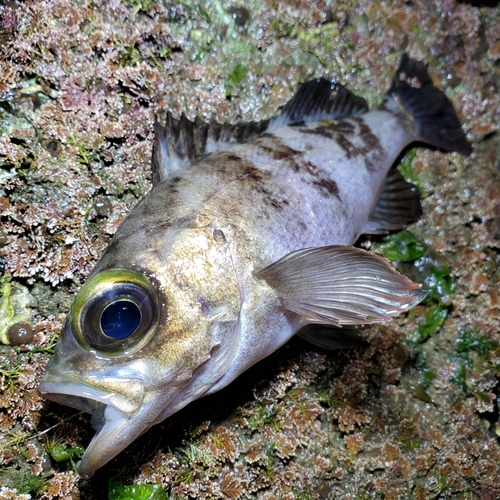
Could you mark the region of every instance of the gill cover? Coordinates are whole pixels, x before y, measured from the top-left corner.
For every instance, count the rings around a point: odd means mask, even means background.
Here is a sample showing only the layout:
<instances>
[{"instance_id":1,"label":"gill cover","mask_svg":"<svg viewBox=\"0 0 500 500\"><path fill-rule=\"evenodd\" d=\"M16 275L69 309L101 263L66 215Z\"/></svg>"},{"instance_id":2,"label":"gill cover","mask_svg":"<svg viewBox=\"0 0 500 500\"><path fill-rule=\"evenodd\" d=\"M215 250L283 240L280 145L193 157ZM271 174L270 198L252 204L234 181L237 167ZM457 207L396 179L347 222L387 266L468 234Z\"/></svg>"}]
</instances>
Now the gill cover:
<instances>
[{"instance_id":1,"label":"gill cover","mask_svg":"<svg viewBox=\"0 0 500 500\"><path fill-rule=\"evenodd\" d=\"M78 342L84 347L95 349L108 356L119 356L132 353L140 349L147 344L155 332L158 325L158 314L159 306L156 292L151 282L145 275L132 270L118 269L109 269L101 272L92 277L83 287L75 300L70 316L71 328Z\"/></svg>"}]
</instances>

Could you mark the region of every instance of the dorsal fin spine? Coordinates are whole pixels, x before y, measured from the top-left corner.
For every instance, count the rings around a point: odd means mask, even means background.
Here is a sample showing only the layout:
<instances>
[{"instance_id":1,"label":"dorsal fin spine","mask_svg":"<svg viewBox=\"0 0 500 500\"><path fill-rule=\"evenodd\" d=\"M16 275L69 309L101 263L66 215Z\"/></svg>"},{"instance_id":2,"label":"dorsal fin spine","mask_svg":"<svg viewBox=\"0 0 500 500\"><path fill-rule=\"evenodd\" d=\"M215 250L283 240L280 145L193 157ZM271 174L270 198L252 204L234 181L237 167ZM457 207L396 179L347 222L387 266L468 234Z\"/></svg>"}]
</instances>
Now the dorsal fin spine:
<instances>
[{"instance_id":1,"label":"dorsal fin spine","mask_svg":"<svg viewBox=\"0 0 500 500\"><path fill-rule=\"evenodd\" d=\"M271 133L281 127L323 120L333 120L366 112L368 108L366 101L356 96L335 81L319 78L304 84L284 107L282 113L273 118L255 122L239 123L234 125L226 123L220 124L214 121L208 124L197 117L193 122L187 119L183 112L178 121L168 111L165 127L155 123L155 143L153 153L153 182L158 183L181 170L188 164L204 155L227 149L231 144L248 142L254 140L267 132Z\"/></svg>"}]
</instances>

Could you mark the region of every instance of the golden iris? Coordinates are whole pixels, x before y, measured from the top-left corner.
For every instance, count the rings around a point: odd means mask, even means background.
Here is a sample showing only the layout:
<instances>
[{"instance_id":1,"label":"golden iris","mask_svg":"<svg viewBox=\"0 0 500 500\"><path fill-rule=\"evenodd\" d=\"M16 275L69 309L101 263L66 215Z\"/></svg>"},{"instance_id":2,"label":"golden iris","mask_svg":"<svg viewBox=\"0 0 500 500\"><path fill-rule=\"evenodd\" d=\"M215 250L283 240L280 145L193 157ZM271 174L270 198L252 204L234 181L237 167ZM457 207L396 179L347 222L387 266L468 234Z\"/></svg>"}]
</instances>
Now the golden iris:
<instances>
[{"instance_id":1,"label":"golden iris","mask_svg":"<svg viewBox=\"0 0 500 500\"><path fill-rule=\"evenodd\" d=\"M102 271L91 278L82 288L75 300L71 313L71 327L81 345L90 347L111 356L126 355L143 347L151 338L156 330L158 322L158 298L152 283L145 275L131 270L117 269Z\"/></svg>"}]
</instances>

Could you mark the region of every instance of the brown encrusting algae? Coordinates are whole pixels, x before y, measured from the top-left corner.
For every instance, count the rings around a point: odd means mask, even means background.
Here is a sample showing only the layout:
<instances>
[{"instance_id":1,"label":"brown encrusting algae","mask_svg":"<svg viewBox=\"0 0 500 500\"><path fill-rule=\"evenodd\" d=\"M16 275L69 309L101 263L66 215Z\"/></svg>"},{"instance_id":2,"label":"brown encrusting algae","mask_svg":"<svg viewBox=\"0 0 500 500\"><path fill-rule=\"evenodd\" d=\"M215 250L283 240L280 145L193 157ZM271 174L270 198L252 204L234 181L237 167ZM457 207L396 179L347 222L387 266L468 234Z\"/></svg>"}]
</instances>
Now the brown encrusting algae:
<instances>
[{"instance_id":1,"label":"brown encrusting algae","mask_svg":"<svg viewBox=\"0 0 500 500\"><path fill-rule=\"evenodd\" d=\"M0 498L105 498L109 480L113 478L110 498L133 497L124 484L161 484L167 498L495 498L500 496L499 342L500 338L499 260L500 234L499 96L500 8L447 0L433 3L368 2L252 2L244 5L227 2L165 2L137 1L77 2L71 1L10 1L0 5L0 329L3 341L15 340L1 347L0 442L1 453ZM80 289L126 215L150 189L154 112L223 123L259 121L274 115L296 92L300 84L318 76L335 77L376 109L404 51L427 64L432 83L450 98L475 152L469 157L421 148L409 150L398 168L421 192L423 213L419 222L388 236L367 236L358 243L396 262L401 272L430 291L426 300L407 314L361 331L368 343L352 338L353 350L327 351L295 338L217 394L198 400L142 436L89 480L79 482L73 469L93 435L88 417L41 399L36 391L76 291ZM318 196L335 195L334 185L324 181L317 185Z\"/></svg>"},{"instance_id":2,"label":"brown encrusting algae","mask_svg":"<svg viewBox=\"0 0 500 500\"><path fill-rule=\"evenodd\" d=\"M269 120L232 125L175 119L168 113L165 127L155 121L155 142L153 150L153 187L119 227L110 244L75 299L38 391L46 398L90 413L96 433L77 466L79 475L88 478L153 425L158 424L194 400L221 390L254 364L274 352L296 333L319 346L335 349L357 338L352 326L385 322L421 302L428 294L379 256L352 246L362 234L381 234L401 228L418 219L421 210L416 187L406 182L392 164L407 145L418 141L467 155L472 151L449 99L432 84L423 64L404 55L382 104L374 111L340 84L319 78L304 84L278 115Z\"/></svg>"}]
</instances>

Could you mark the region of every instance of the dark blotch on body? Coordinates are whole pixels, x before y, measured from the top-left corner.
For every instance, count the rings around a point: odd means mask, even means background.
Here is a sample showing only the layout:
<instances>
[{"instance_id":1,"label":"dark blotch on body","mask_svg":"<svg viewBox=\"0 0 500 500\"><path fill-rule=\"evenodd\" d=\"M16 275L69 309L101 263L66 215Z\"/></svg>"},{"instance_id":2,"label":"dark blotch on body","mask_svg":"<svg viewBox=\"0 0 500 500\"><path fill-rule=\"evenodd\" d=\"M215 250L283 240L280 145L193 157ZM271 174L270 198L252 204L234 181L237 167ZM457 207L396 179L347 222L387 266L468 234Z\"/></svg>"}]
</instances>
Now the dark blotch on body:
<instances>
[{"instance_id":1,"label":"dark blotch on body","mask_svg":"<svg viewBox=\"0 0 500 500\"><path fill-rule=\"evenodd\" d=\"M270 206L279 211L283 210L285 206L289 204L288 200L284 199L279 199L273 196L272 192L261 185L256 185L255 188L257 191L263 195L263 200L266 205Z\"/></svg>"},{"instance_id":2,"label":"dark blotch on body","mask_svg":"<svg viewBox=\"0 0 500 500\"><path fill-rule=\"evenodd\" d=\"M353 117L352 119L357 122L360 128L360 135L365 145L363 149L366 153L372 152L372 157L370 161L367 158L367 168L372 171L376 165L374 164L382 159L382 147L378 138L372 131L369 126L365 123L363 119L359 117Z\"/></svg>"},{"instance_id":3,"label":"dark blotch on body","mask_svg":"<svg viewBox=\"0 0 500 500\"><path fill-rule=\"evenodd\" d=\"M321 195L325 197L334 196L340 199L338 187L334 181L326 177L319 167L311 161L305 161L304 157L302 152L294 149L285 144L279 139L271 134L266 134L266 139L258 142L259 147L274 160L285 162L296 173L302 172L309 177L303 180L318 187ZM282 210L284 205L289 203L285 200L280 201L270 195L272 193L266 192L265 202L278 210ZM336 130L351 131L355 131L355 125L351 123L340 121L342 122L331 122ZM331 127L329 124L321 127L326 128ZM317 129L308 129L312 131Z\"/></svg>"},{"instance_id":4,"label":"dark blotch on body","mask_svg":"<svg viewBox=\"0 0 500 500\"><path fill-rule=\"evenodd\" d=\"M380 141L361 117L353 117L346 120L342 120L327 122L322 122L314 128L304 127L300 131L306 134L317 134L332 140L336 142L344 151L348 159L357 156L365 156L367 169L372 171L375 167L375 164L381 157L382 150ZM352 140L358 138L363 142L363 146L356 146Z\"/></svg>"},{"instance_id":5,"label":"dark blotch on body","mask_svg":"<svg viewBox=\"0 0 500 500\"><path fill-rule=\"evenodd\" d=\"M251 164L249 162L245 167L243 171L243 176L257 183L260 183L263 179L263 172Z\"/></svg>"},{"instance_id":6,"label":"dark blotch on body","mask_svg":"<svg viewBox=\"0 0 500 500\"><path fill-rule=\"evenodd\" d=\"M254 166L251 162L244 162L242 161L240 165L241 171L241 175L245 178L248 183L248 187L253 191L255 191L261 195L264 205L271 207L276 210L281 211L290 203L286 199L276 197L276 193L275 193L267 187L266 178L268 178L272 175L268 172L263 171ZM271 147L271 145L264 144L259 146L265 151L273 157L273 153L276 153L282 160L281 154L284 153L287 146L284 145L282 152L280 153ZM291 148L287 148L291 151L295 151ZM269 215L268 213L263 211L264 214Z\"/></svg>"},{"instance_id":7,"label":"dark blotch on body","mask_svg":"<svg viewBox=\"0 0 500 500\"><path fill-rule=\"evenodd\" d=\"M310 175L314 177L317 177L319 172L319 169L317 165L310 161L309 161L304 165L306 170L309 174Z\"/></svg>"},{"instance_id":8,"label":"dark blotch on body","mask_svg":"<svg viewBox=\"0 0 500 500\"><path fill-rule=\"evenodd\" d=\"M334 140L338 140L338 136L344 135L355 134L355 125L349 121L343 120L339 120L337 121L321 121L317 126L313 128L305 127L300 130L302 133L309 134L318 134L329 139Z\"/></svg>"},{"instance_id":9,"label":"dark blotch on body","mask_svg":"<svg viewBox=\"0 0 500 500\"><path fill-rule=\"evenodd\" d=\"M318 126L314 128L304 127L300 129L301 132L305 134L309 134L320 135L326 138L334 140L335 136L334 132L331 131L329 126L323 125L318 125Z\"/></svg>"},{"instance_id":10,"label":"dark blotch on body","mask_svg":"<svg viewBox=\"0 0 500 500\"><path fill-rule=\"evenodd\" d=\"M181 180L181 178L176 176L171 179L167 186L168 192L172 194L178 193L178 190L176 186Z\"/></svg>"},{"instance_id":11,"label":"dark blotch on body","mask_svg":"<svg viewBox=\"0 0 500 500\"><path fill-rule=\"evenodd\" d=\"M314 181L313 182L314 185L319 187L320 192L324 197L335 196L340 200L339 190L336 182L330 179L322 178L322 179Z\"/></svg>"},{"instance_id":12,"label":"dark blotch on body","mask_svg":"<svg viewBox=\"0 0 500 500\"><path fill-rule=\"evenodd\" d=\"M273 159L273 160L286 162L295 172L299 171L301 167L303 152L294 149L284 143L272 134L266 134L263 140L258 141L257 145Z\"/></svg>"}]
</instances>

